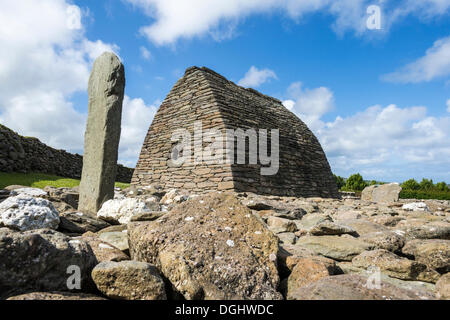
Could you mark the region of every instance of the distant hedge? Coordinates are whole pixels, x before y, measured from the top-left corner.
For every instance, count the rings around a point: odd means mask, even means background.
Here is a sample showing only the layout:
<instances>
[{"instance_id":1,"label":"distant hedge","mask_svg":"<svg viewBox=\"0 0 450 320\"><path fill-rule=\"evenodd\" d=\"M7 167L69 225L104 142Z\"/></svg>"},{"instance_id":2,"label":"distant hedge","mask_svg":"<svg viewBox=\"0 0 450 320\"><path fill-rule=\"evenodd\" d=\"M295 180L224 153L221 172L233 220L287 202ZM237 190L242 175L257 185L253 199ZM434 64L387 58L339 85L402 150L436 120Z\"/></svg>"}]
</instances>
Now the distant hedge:
<instances>
[{"instance_id":1,"label":"distant hedge","mask_svg":"<svg viewBox=\"0 0 450 320\"><path fill-rule=\"evenodd\" d=\"M450 200L450 192L446 191L428 190L429 191L421 190L402 190L400 193L399 197L402 199L427 199L446 200Z\"/></svg>"}]
</instances>

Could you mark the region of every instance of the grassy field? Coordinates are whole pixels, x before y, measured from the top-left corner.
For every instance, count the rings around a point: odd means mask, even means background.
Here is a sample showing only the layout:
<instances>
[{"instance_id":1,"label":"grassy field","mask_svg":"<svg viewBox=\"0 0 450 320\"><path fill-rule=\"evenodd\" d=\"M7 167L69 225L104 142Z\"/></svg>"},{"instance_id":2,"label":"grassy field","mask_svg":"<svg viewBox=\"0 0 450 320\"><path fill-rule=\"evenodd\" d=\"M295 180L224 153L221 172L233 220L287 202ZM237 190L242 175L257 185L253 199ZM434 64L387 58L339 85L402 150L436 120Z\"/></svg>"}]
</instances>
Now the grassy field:
<instances>
[{"instance_id":1,"label":"grassy field","mask_svg":"<svg viewBox=\"0 0 450 320\"><path fill-rule=\"evenodd\" d=\"M66 187L71 188L79 185L81 180L67 178L51 175L39 173L21 174L23 173L6 173L0 172L0 189L10 185L20 185L38 188L43 188L47 186L60 187ZM131 185L124 183L120 183L116 182L116 187L119 187L123 189L127 188Z\"/></svg>"}]
</instances>

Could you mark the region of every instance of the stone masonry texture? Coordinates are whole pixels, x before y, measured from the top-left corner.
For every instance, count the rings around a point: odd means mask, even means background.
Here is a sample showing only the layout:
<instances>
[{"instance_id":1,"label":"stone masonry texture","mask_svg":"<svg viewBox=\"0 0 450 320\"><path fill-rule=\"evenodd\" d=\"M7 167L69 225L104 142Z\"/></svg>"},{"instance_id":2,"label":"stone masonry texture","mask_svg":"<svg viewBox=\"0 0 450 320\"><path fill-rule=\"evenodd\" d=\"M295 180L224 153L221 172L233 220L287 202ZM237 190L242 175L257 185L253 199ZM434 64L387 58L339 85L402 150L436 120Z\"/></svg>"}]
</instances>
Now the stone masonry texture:
<instances>
[{"instance_id":1,"label":"stone masonry texture","mask_svg":"<svg viewBox=\"0 0 450 320\"><path fill-rule=\"evenodd\" d=\"M95 61L89 81L88 89L89 101L88 116L85 137L83 167L80 188L79 210L96 214L104 202L114 197L114 184L116 176L118 152L121 130L122 107L125 85L125 72L124 67L117 56L109 52L105 52Z\"/></svg>"},{"instance_id":2,"label":"stone masonry texture","mask_svg":"<svg viewBox=\"0 0 450 320\"><path fill-rule=\"evenodd\" d=\"M195 193L222 190L284 196L318 197L335 198L340 196L325 154L318 140L303 122L291 112L285 108L279 100L262 94L252 89L245 89L229 81L222 76L207 68L190 67L186 70L185 74L175 85L160 107L146 136L138 162L132 178L132 186L159 185L165 189L176 188ZM215 128L225 135L226 129L268 129L279 129L279 169L276 175L260 175L261 164L247 164L237 164L235 160L220 164L204 162L197 163L187 162L180 166L174 166L170 159L175 143L171 139L173 132L181 128L187 129L193 136L195 123L201 121L203 129ZM248 144L246 148L248 154Z\"/></svg>"},{"instance_id":3,"label":"stone masonry texture","mask_svg":"<svg viewBox=\"0 0 450 320\"><path fill-rule=\"evenodd\" d=\"M0 172L4 172L31 173L35 172L55 175L68 178L80 179L82 170L83 157L78 154L74 154L61 150L55 149L43 143L36 138L22 136L8 128L4 126L0 125ZM134 169L128 168L118 164L116 181L126 183L130 183Z\"/></svg>"}]
</instances>

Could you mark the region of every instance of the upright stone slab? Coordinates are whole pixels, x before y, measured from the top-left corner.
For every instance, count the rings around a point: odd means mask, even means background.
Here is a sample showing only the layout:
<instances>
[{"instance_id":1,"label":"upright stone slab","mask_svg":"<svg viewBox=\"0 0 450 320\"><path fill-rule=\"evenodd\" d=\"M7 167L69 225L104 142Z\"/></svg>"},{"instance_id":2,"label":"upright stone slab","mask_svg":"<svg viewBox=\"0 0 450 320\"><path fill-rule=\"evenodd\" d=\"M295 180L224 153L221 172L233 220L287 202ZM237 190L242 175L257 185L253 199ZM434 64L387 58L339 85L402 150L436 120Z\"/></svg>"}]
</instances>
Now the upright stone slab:
<instances>
[{"instance_id":1,"label":"upright stone slab","mask_svg":"<svg viewBox=\"0 0 450 320\"><path fill-rule=\"evenodd\" d=\"M82 176L80 188L79 211L96 214L104 202L114 197L114 186L117 168L118 149L121 130L122 103L124 95L125 79L124 67L117 56L109 52L105 52L95 61L89 81L88 93L89 97L89 111L85 136L84 152Z\"/></svg>"}]
</instances>

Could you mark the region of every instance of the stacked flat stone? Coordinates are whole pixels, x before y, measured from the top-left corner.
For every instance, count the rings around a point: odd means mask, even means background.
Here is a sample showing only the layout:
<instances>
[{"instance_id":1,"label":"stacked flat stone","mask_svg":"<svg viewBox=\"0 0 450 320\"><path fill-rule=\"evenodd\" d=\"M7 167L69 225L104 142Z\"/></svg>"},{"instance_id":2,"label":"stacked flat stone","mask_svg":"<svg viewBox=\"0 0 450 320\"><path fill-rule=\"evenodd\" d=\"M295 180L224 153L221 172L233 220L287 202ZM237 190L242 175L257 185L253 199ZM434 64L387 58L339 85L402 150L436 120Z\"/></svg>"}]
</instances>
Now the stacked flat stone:
<instances>
[{"instance_id":1,"label":"stacked flat stone","mask_svg":"<svg viewBox=\"0 0 450 320\"><path fill-rule=\"evenodd\" d=\"M279 100L262 94L252 89L246 89L233 83L208 68L191 67L175 85L160 107L146 136L137 166L132 179L132 186L161 185L164 189L177 188L197 193L219 190L228 190L285 196L322 197L335 198L340 196L325 154L318 140L303 122L291 112L285 108ZM193 134L195 121L202 121L203 130L215 128L225 135L227 129L244 129L280 129L279 143L280 167L277 174L264 176L260 174L261 164L210 164L203 162L198 164L186 163L179 167L174 167L170 161L174 144L171 140L172 133L177 129L184 128Z\"/></svg>"},{"instance_id":2,"label":"stacked flat stone","mask_svg":"<svg viewBox=\"0 0 450 320\"><path fill-rule=\"evenodd\" d=\"M58 176L76 179L80 179L82 170L83 157L78 154L73 154L63 150L55 149L41 142L39 139L31 137L24 137L4 126L0 124L0 172L11 172L28 173L35 172L58 175ZM128 168L118 164L116 180L119 182L130 183L134 169Z\"/></svg>"}]
</instances>

